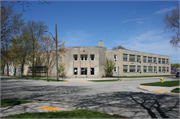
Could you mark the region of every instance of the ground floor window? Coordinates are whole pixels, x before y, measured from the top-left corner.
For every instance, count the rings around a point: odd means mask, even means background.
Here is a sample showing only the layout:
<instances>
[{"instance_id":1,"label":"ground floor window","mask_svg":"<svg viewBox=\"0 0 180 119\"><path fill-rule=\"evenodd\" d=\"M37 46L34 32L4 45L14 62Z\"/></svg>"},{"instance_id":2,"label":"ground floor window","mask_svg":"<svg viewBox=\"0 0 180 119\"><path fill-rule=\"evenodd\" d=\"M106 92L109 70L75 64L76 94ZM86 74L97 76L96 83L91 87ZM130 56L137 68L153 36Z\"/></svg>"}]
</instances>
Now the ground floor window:
<instances>
[{"instance_id":1,"label":"ground floor window","mask_svg":"<svg viewBox=\"0 0 180 119\"><path fill-rule=\"evenodd\" d=\"M148 72L152 72L153 71L152 66L148 66Z\"/></svg>"},{"instance_id":2,"label":"ground floor window","mask_svg":"<svg viewBox=\"0 0 180 119\"><path fill-rule=\"evenodd\" d=\"M166 70L166 67L163 67L163 72L167 71Z\"/></svg>"},{"instance_id":3,"label":"ground floor window","mask_svg":"<svg viewBox=\"0 0 180 119\"><path fill-rule=\"evenodd\" d=\"M94 68L91 68L91 75L94 75Z\"/></svg>"},{"instance_id":4,"label":"ground floor window","mask_svg":"<svg viewBox=\"0 0 180 119\"><path fill-rule=\"evenodd\" d=\"M161 72L161 67L159 67L159 72Z\"/></svg>"},{"instance_id":5,"label":"ground floor window","mask_svg":"<svg viewBox=\"0 0 180 119\"><path fill-rule=\"evenodd\" d=\"M154 72L157 72L157 68L158 67L154 66Z\"/></svg>"},{"instance_id":6,"label":"ground floor window","mask_svg":"<svg viewBox=\"0 0 180 119\"><path fill-rule=\"evenodd\" d=\"M130 65L130 72L135 72L135 65Z\"/></svg>"},{"instance_id":7,"label":"ground floor window","mask_svg":"<svg viewBox=\"0 0 180 119\"><path fill-rule=\"evenodd\" d=\"M114 68L114 72L117 72L117 68L115 66Z\"/></svg>"},{"instance_id":8,"label":"ground floor window","mask_svg":"<svg viewBox=\"0 0 180 119\"><path fill-rule=\"evenodd\" d=\"M128 70L128 65L123 65L123 72L127 72Z\"/></svg>"},{"instance_id":9,"label":"ground floor window","mask_svg":"<svg viewBox=\"0 0 180 119\"><path fill-rule=\"evenodd\" d=\"M81 75L87 75L87 68L81 68Z\"/></svg>"},{"instance_id":10,"label":"ground floor window","mask_svg":"<svg viewBox=\"0 0 180 119\"><path fill-rule=\"evenodd\" d=\"M147 66L144 66L144 72L147 72Z\"/></svg>"},{"instance_id":11,"label":"ground floor window","mask_svg":"<svg viewBox=\"0 0 180 119\"><path fill-rule=\"evenodd\" d=\"M141 66L137 66L137 72L141 72Z\"/></svg>"},{"instance_id":12,"label":"ground floor window","mask_svg":"<svg viewBox=\"0 0 180 119\"><path fill-rule=\"evenodd\" d=\"M167 67L167 72L169 72L169 67Z\"/></svg>"},{"instance_id":13,"label":"ground floor window","mask_svg":"<svg viewBox=\"0 0 180 119\"><path fill-rule=\"evenodd\" d=\"M74 75L77 75L78 73L78 68L74 68Z\"/></svg>"}]
</instances>

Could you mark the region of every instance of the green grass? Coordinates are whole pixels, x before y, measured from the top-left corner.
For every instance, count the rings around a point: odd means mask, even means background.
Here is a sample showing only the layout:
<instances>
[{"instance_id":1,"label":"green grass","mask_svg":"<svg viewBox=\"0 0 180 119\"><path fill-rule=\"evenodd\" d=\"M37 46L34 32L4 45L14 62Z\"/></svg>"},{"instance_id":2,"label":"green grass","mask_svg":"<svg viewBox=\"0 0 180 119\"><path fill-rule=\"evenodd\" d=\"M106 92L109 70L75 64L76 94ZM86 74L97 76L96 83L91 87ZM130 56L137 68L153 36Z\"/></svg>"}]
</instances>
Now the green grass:
<instances>
[{"instance_id":1,"label":"green grass","mask_svg":"<svg viewBox=\"0 0 180 119\"><path fill-rule=\"evenodd\" d=\"M162 83L159 81L160 82L149 83L145 83L139 85L142 85L155 86L161 86L168 87L179 86L179 80L175 81L166 81Z\"/></svg>"},{"instance_id":2,"label":"green grass","mask_svg":"<svg viewBox=\"0 0 180 119\"><path fill-rule=\"evenodd\" d=\"M176 76L174 75L152 75L148 76L123 76L120 78L138 78L151 77L163 77Z\"/></svg>"},{"instance_id":3,"label":"green grass","mask_svg":"<svg viewBox=\"0 0 180 119\"><path fill-rule=\"evenodd\" d=\"M9 100L1 99L1 107L4 107L17 105L27 103L29 103L33 101L28 101L14 100Z\"/></svg>"},{"instance_id":4,"label":"green grass","mask_svg":"<svg viewBox=\"0 0 180 119\"><path fill-rule=\"evenodd\" d=\"M88 81L97 82L107 82L116 81L120 81L117 79L114 79L110 80L90 80Z\"/></svg>"},{"instance_id":5,"label":"green grass","mask_svg":"<svg viewBox=\"0 0 180 119\"><path fill-rule=\"evenodd\" d=\"M180 88L176 88L171 91L171 92L175 93L179 93Z\"/></svg>"},{"instance_id":6,"label":"green grass","mask_svg":"<svg viewBox=\"0 0 180 119\"><path fill-rule=\"evenodd\" d=\"M30 79L37 80L41 80L48 81L46 80L58 82L57 81L56 79L44 79L40 78L43 76L35 76L33 79L32 76L22 76L24 77L20 76L8 76L10 77L21 78ZM60 80L58 81L62 81L64 80Z\"/></svg>"},{"instance_id":7,"label":"green grass","mask_svg":"<svg viewBox=\"0 0 180 119\"><path fill-rule=\"evenodd\" d=\"M104 113L93 111L80 109L78 110L68 111L52 112L34 113L26 113L14 115L8 116L4 118L120 118L120 117L112 115L106 114L108 113Z\"/></svg>"}]
</instances>

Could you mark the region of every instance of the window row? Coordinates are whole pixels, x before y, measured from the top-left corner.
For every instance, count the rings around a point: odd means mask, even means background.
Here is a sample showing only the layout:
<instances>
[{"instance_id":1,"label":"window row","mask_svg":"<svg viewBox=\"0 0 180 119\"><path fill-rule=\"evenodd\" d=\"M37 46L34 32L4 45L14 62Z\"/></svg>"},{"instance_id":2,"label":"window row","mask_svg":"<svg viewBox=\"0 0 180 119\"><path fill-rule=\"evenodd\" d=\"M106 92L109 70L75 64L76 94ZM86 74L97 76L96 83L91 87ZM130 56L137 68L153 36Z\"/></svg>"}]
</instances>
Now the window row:
<instances>
[{"instance_id":1,"label":"window row","mask_svg":"<svg viewBox=\"0 0 180 119\"><path fill-rule=\"evenodd\" d=\"M147 63L145 62L152 63L157 63L157 58L155 57L151 57L143 56L143 62ZM161 63L164 64L169 64L169 59L162 58L158 58L158 63L161 64ZM130 53L129 57L129 61L131 61L135 62L136 60L135 56L136 57L135 55L131 55ZM123 54L123 61L128 61L128 54ZM141 62L141 56L139 55L137 55L137 62Z\"/></svg>"},{"instance_id":2,"label":"window row","mask_svg":"<svg viewBox=\"0 0 180 119\"><path fill-rule=\"evenodd\" d=\"M80 73L82 75L87 75L88 69L89 68L81 68ZM95 73L95 68L90 68L90 75L94 75ZM74 75L78 75L78 68L74 68L73 73L74 71Z\"/></svg>"},{"instance_id":3,"label":"window row","mask_svg":"<svg viewBox=\"0 0 180 119\"><path fill-rule=\"evenodd\" d=\"M158 67L159 70L157 70L157 66L143 66L143 72L155 72L157 73L157 71L162 72L169 72L169 67ZM137 66L137 70L135 65L130 65L129 68L129 72L142 72L141 70L141 66ZM123 72L128 72L128 65L123 65Z\"/></svg>"},{"instance_id":4,"label":"window row","mask_svg":"<svg viewBox=\"0 0 180 119\"><path fill-rule=\"evenodd\" d=\"M88 55L80 55L81 62L82 61L87 61L88 57ZM95 60L95 55L93 54L90 55L90 60L93 61ZM76 54L73 55L74 61L77 61L78 59L78 55Z\"/></svg>"}]
</instances>

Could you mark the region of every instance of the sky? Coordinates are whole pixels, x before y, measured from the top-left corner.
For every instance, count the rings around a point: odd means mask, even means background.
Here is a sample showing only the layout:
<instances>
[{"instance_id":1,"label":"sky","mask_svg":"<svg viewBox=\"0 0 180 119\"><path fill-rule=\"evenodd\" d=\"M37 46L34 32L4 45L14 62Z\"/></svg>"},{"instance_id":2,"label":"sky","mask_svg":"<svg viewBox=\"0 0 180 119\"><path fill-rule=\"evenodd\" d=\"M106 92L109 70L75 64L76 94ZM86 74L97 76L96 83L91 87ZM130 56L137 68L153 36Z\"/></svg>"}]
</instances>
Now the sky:
<instances>
[{"instance_id":1,"label":"sky","mask_svg":"<svg viewBox=\"0 0 180 119\"><path fill-rule=\"evenodd\" d=\"M180 63L180 50L175 49L171 46L169 42L171 39L171 37L176 33L170 30L165 30L165 25L163 21L164 16L168 11L168 13L180 3L177 1L51 1L50 4L41 4L37 1L30 1L29 10L26 6L25 9L28 11L23 12L23 8L21 4L14 5L14 10L18 13L23 13L22 18L24 18L26 22L30 20L37 21L44 21L47 26L49 27L48 31L52 33L55 37L55 24L57 24L57 30L58 38L64 42L65 42L65 47L73 47L94 46L98 46L98 42L101 40L104 41L104 45L107 49L111 49L115 46L122 46L129 50L139 51L144 52L163 55L170 56L171 63Z\"/></svg>"}]
</instances>

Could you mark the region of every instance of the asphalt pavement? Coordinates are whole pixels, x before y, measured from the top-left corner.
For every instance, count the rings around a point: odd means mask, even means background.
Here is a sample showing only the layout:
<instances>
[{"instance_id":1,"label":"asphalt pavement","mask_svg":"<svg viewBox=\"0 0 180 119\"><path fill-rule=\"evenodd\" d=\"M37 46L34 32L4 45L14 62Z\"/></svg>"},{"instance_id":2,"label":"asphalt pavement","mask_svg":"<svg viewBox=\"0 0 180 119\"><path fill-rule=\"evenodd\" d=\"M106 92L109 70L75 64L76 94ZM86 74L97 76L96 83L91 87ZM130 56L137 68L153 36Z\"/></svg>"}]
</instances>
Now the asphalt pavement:
<instances>
[{"instance_id":1,"label":"asphalt pavement","mask_svg":"<svg viewBox=\"0 0 180 119\"><path fill-rule=\"evenodd\" d=\"M20 105L12 106L1 108L1 112L0 117L29 112L27 113L38 112L47 112L55 110L64 111L68 110L81 109L86 109L91 110L113 114L121 115L126 117L135 118L179 118L179 94L170 93L171 90L180 86L172 87L142 86L139 84L143 83L154 82L160 81L159 78L147 78L135 79L125 78L120 81L114 82L91 82L87 80L96 80L94 79L68 79L64 82L53 82L37 81L25 79L17 79L13 78L1 77L1 99L10 99L29 100L33 100L33 102ZM164 78L164 81L169 80L177 80L177 78L171 77L173 78ZM98 80L102 80L106 79L99 78Z\"/></svg>"}]
</instances>

